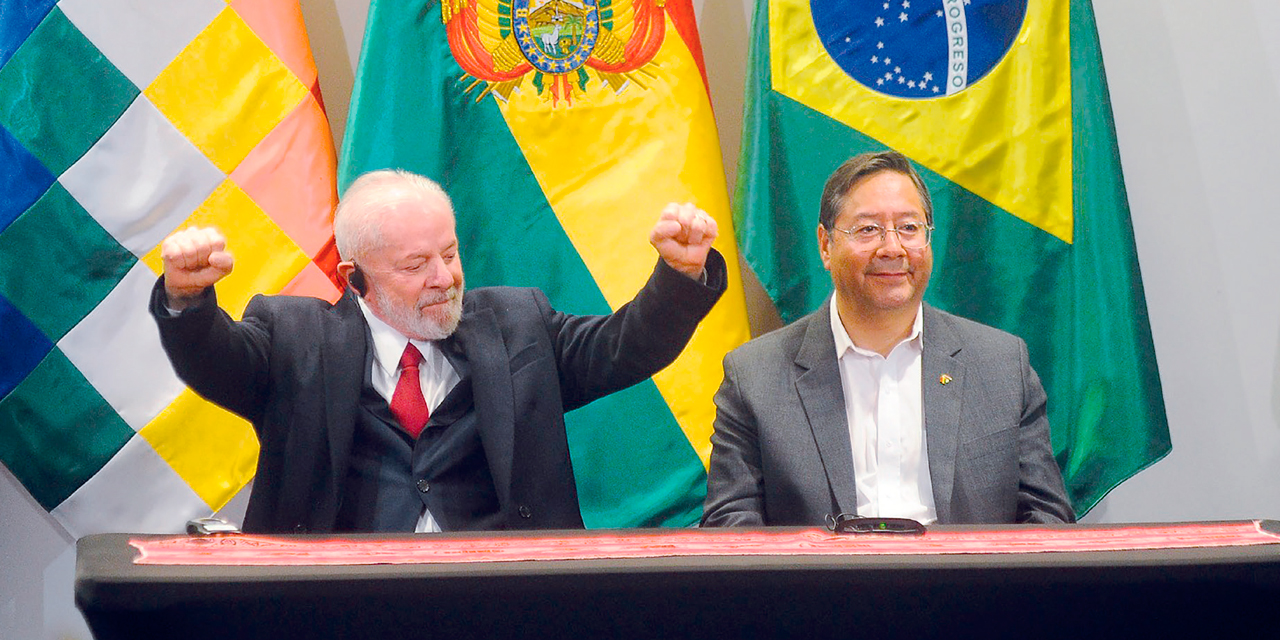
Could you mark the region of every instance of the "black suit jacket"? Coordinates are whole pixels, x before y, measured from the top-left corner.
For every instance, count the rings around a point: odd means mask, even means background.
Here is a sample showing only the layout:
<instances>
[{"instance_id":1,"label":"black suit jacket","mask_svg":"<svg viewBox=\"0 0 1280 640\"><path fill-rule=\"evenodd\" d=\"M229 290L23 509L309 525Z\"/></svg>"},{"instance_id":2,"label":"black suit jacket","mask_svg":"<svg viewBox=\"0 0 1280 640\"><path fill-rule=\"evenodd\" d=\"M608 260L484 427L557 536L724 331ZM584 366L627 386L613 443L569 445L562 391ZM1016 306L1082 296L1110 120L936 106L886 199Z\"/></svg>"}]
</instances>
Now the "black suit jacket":
<instances>
[{"instance_id":1,"label":"black suit jacket","mask_svg":"<svg viewBox=\"0 0 1280 640\"><path fill-rule=\"evenodd\" d=\"M607 316L575 316L556 312L537 289L496 287L466 291L459 329L441 346L467 358L481 438L494 482L504 526L515 529L583 527L562 414L647 378L674 360L725 288L724 259L714 250L708 260L706 286L682 275L661 262L634 300ZM334 527L347 474L369 345L364 319L351 291L333 305L317 299L285 296L255 296L247 307L242 321L235 322L211 301L171 318L164 308L163 278L154 289L150 306L160 328L162 343L180 378L200 395L250 420L258 434L260 447L257 475L245 517L244 530L266 532L328 532Z\"/></svg>"}]
</instances>

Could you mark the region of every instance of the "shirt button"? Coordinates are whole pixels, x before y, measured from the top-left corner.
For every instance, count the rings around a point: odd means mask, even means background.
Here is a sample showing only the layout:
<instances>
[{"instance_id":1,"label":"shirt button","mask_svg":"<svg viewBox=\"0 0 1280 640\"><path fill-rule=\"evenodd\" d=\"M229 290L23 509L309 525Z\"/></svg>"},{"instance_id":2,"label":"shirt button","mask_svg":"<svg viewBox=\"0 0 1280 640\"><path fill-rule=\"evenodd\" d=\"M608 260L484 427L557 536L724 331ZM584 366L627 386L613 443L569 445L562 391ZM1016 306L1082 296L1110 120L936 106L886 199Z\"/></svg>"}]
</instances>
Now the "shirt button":
<instances>
[{"instance_id":1,"label":"shirt button","mask_svg":"<svg viewBox=\"0 0 1280 640\"><path fill-rule=\"evenodd\" d=\"M417 481L416 485L418 489L422 493L427 493L430 489L430 485L428 481L423 479Z\"/></svg>"},{"instance_id":2,"label":"shirt button","mask_svg":"<svg viewBox=\"0 0 1280 640\"><path fill-rule=\"evenodd\" d=\"M518 508L518 512L521 517L527 519L531 517L531 511L529 507L523 505Z\"/></svg>"}]
</instances>

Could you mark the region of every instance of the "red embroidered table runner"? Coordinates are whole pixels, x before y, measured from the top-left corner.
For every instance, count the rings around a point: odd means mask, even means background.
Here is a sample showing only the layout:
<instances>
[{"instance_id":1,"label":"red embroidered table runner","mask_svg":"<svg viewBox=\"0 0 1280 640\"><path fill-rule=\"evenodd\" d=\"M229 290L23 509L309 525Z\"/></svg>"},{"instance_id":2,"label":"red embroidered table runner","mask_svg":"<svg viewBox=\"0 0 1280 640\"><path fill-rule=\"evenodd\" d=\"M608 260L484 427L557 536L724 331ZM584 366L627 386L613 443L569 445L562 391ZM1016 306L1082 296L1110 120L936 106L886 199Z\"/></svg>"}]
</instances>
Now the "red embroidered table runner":
<instances>
[{"instance_id":1,"label":"red embroidered table runner","mask_svg":"<svg viewBox=\"0 0 1280 640\"><path fill-rule=\"evenodd\" d=\"M884 534L837 535L818 529L795 531L682 530L591 533L529 537L483 537L459 539L424 536L392 540L304 539L243 535L133 539L129 543L141 552L135 563L153 565L218 565L239 566L416 564L716 556L781 556L1000 554L1200 548L1280 544L1280 536L1262 529L1259 520L1233 523L1157 525L1093 528L1088 527L1051 529L1025 528L978 531L931 531L919 536Z\"/></svg>"}]
</instances>

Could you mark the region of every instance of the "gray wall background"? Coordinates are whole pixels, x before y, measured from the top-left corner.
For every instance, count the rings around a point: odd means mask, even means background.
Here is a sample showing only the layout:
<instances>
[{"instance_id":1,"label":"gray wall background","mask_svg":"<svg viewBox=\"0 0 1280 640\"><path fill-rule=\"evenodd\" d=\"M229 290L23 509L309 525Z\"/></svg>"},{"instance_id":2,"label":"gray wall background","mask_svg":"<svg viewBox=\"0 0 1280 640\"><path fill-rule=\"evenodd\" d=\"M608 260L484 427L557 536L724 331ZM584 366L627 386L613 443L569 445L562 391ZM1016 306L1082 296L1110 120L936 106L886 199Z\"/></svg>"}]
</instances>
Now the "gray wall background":
<instances>
[{"instance_id":1,"label":"gray wall background","mask_svg":"<svg viewBox=\"0 0 1280 640\"><path fill-rule=\"evenodd\" d=\"M1280 179L1280 37L1280 4L1270 0L1094 0L1174 447L1169 456L1116 489L1085 520L1092 522L1143 522L1280 517L1280 232L1280 218L1272 189ZM74 542L24 491L6 469L0 468L0 640L90 638L72 602ZM729 176L736 168L746 54L753 0L695 0ZM341 140L369 0L302 0L302 4L336 140ZM774 327L767 303L750 291L754 327ZM227 510L243 511L239 498Z\"/></svg>"}]
</instances>

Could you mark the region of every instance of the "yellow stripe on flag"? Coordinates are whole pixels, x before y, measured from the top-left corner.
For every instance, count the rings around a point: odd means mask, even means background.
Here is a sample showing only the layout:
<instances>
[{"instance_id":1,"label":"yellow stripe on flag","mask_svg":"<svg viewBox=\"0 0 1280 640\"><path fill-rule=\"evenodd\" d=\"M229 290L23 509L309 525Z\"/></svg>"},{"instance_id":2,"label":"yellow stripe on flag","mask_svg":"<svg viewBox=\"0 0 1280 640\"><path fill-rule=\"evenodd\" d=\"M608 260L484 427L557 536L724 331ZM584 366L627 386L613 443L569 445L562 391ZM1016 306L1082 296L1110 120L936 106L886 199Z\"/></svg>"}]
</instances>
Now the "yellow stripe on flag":
<instances>
[{"instance_id":1,"label":"yellow stripe on flag","mask_svg":"<svg viewBox=\"0 0 1280 640\"><path fill-rule=\"evenodd\" d=\"M925 100L901 99L874 92L855 81L827 54L813 24L809 0L773 0L769 7L772 89L880 141L1010 213L1067 242L1072 242L1072 153L1069 15L1067 2L1029 2L1022 29L1008 54L988 75L955 95Z\"/></svg>"},{"instance_id":2,"label":"yellow stripe on flag","mask_svg":"<svg viewBox=\"0 0 1280 640\"><path fill-rule=\"evenodd\" d=\"M748 338L746 309L714 117L696 62L669 19L663 44L650 66L619 94L593 78L582 95L575 90L571 105L541 97L528 77L500 110L559 220L611 307L615 309L633 298L652 270L657 257L647 238L663 207L670 202L692 201L716 219L720 234L715 244L728 264L728 290L677 361L653 379L705 466L709 456L714 407L711 399L722 378L722 355Z\"/></svg>"}]
</instances>

